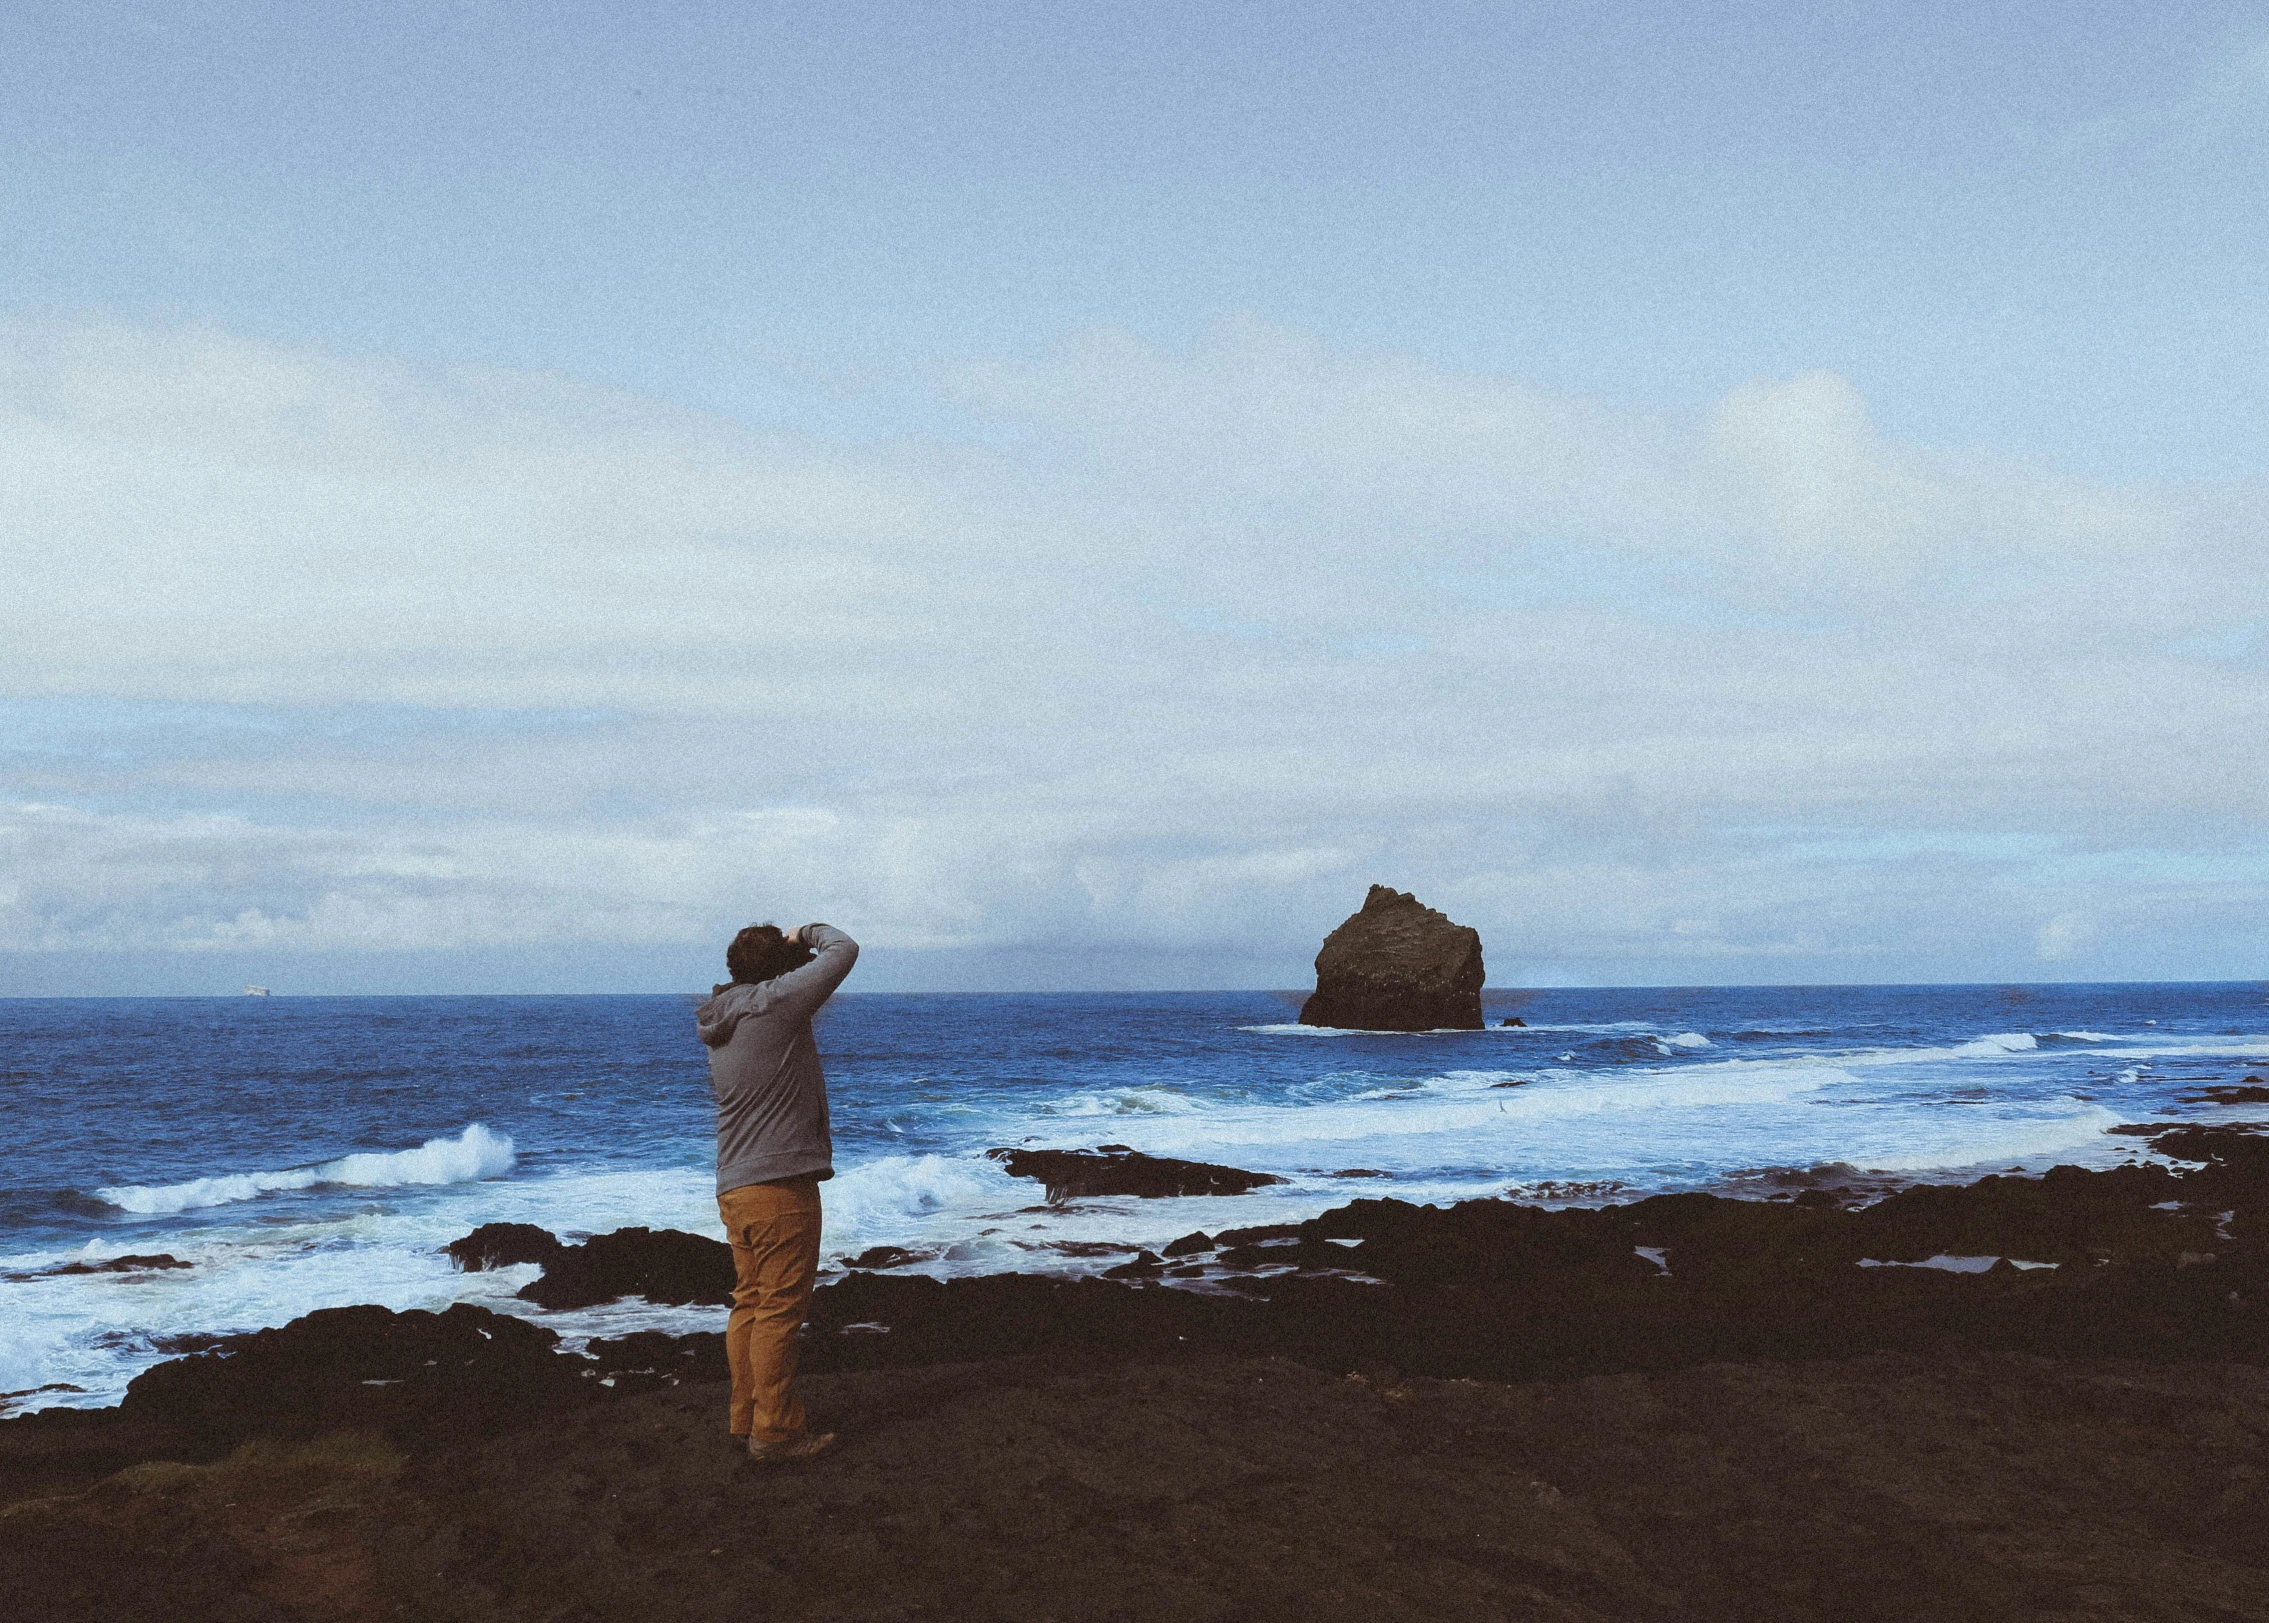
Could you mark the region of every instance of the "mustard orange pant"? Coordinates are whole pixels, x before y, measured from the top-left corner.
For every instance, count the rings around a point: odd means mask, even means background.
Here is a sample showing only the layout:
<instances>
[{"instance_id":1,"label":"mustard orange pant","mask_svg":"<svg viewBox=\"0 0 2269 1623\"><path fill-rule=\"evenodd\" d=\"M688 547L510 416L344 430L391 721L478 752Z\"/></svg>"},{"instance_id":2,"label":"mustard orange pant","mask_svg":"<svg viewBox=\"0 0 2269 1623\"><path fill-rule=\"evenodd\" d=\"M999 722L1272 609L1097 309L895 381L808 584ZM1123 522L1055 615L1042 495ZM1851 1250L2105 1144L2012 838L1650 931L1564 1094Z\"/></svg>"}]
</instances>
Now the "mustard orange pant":
<instances>
[{"instance_id":1,"label":"mustard orange pant","mask_svg":"<svg viewBox=\"0 0 2269 1623\"><path fill-rule=\"evenodd\" d=\"M808 1176L742 1186L722 1193L717 1199L735 1261L736 1283L725 1340L731 1376L730 1430L768 1442L790 1438L806 1429L805 1411L792 1389L798 1361L798 1341L817 1267L821 1232L821 1204L816 1179Z\"/></svg>"}]
</instances>

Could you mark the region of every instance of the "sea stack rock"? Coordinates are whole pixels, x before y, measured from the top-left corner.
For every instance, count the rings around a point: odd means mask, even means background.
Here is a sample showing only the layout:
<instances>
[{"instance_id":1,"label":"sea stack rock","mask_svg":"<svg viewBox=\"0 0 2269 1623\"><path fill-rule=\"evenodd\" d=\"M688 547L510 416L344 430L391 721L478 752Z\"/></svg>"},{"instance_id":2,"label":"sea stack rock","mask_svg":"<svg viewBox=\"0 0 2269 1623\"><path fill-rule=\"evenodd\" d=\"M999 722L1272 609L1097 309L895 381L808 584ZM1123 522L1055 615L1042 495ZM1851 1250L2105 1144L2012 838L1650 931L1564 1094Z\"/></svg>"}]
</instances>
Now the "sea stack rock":
<instances>
[{"instance_id":1,"label":"sea stack rock","mask_svg":"<svg viewBox=\"0 0 2269 1623\"><path fill-rule=\"evenodd\" d=\"M1485 975L1479 933L1422 904L1412 895L1373 884L1361 909L1328 935L1316 959L1317 989L1303 1007L1299 1023L1320 1027L1398 1031L1484 1028L1479 996Z\"/></svg>"}]
</instances>

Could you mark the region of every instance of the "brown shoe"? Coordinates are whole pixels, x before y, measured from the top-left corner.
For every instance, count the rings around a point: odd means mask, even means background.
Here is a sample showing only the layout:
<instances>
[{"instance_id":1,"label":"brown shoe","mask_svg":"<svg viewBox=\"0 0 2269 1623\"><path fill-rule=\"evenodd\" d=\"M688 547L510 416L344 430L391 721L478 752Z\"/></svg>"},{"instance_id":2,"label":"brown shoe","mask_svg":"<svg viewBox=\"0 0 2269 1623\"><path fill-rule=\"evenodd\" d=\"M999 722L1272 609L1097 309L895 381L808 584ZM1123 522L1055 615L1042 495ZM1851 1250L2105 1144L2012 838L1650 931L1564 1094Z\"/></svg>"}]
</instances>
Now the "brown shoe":
<instances>
[{"instance_id":1,"label":"brown shoe","mask_svg":"<svg viewBox=\"0 0 2269 1623\"><path fill-rule=\"evenodd\" d=\"M810 1459L830 1449L837 1440L836 1434L806 1432L796 1436L769 1442L761 1441L752 1435L748 1440L747 1452L749 1459L763 1463L781 1463Z\"/></svg>"}]
</instances>

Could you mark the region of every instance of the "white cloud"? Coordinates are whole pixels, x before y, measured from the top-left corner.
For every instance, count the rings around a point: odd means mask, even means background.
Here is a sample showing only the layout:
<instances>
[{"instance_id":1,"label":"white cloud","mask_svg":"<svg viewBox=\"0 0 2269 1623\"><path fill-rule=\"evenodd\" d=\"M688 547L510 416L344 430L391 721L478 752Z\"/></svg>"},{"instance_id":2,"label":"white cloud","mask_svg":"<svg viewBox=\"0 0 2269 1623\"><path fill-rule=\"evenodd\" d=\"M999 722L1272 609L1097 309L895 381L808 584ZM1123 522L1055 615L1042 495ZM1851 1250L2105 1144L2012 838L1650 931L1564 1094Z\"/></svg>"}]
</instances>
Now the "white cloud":
<instances>
[{"instance_id":1,"label":"white cloud","mask_svg":"<svg viewBox=\"0 0 2269 1623\"><path fill-rule=\"evenodd\" d=\"M2094 923L2085 913L2065 912L2050 919L2041 928L2036 937L2039 955L2044 961L2058 962L2074 958L2096 934Z\"/></svg>"},{"instance_id":2,"label":"white cloud","mask_svg":"<svg viewBox=\"0 0 2269 1623\"><path fill-rule=\"evenodd\" d=\"M1238 323L1177 354L1104 333L1040 363L970 365L950 386L969 441L854 448L786 438L548 377L413 370L128 326L0 328L0 694L55 737L2 755L0 944L15 950L462 950L518 943L703 941L751 910L831 915L905 951L972 945L1300 958L1372 878L1419 886L1533 973L1793 974L1966 973L2040 952L2085 969L2103 938L2035 935L2058 858L1910 852L1860 864L1807 851L1820 832L2040 837L2078 861L2129 848L2192 853L2257 838L2262 673L2248 637L2259 502L2244 493L2120 493L1887 441L1849 381L1824 373L1743 386L1700 422L1641 416ZM2222 914L2240 890L2155 891L2165 931Z\"/></svg>"}]
</instances>

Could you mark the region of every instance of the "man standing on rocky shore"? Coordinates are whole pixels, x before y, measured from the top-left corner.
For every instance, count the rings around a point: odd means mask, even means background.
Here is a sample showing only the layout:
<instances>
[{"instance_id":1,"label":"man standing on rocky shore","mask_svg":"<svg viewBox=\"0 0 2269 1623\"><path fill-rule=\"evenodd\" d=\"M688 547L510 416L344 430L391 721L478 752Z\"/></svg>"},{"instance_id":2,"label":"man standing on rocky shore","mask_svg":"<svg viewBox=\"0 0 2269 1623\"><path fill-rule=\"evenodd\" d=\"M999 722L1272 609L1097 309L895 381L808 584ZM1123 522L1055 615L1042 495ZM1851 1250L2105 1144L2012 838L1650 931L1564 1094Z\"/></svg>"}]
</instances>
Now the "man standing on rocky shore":
<instances>
[{"instance_id":1,"label":"man standing on rocky shore","mask_svg":"<svg viewBox=\"0 0 2269 1623\"><path fill-rule=\"evenodd\" d=\"M814 1457L835 1443L834 1433L811 1432L794 1386L800 1332L817 1268L821 1231L820 1182L833 1176L827 1095L810 1020L852 970L859 948L847 934L816 922L785 933L769 923L739 931L726 953L730 977L697 1012L697 1034L707 1047L717 1114L718 1203L735 1261L736 1283L725 1340L731 1377L730 1429L754 1460L781 1461Z\"/></svg>"}]
</instances>

